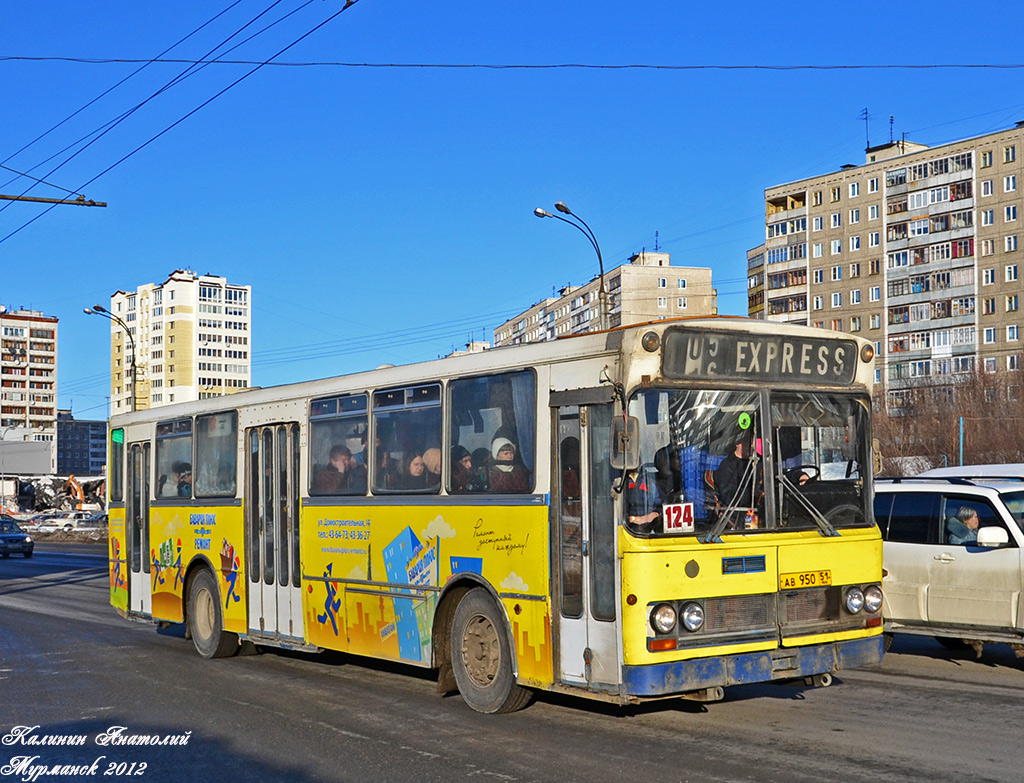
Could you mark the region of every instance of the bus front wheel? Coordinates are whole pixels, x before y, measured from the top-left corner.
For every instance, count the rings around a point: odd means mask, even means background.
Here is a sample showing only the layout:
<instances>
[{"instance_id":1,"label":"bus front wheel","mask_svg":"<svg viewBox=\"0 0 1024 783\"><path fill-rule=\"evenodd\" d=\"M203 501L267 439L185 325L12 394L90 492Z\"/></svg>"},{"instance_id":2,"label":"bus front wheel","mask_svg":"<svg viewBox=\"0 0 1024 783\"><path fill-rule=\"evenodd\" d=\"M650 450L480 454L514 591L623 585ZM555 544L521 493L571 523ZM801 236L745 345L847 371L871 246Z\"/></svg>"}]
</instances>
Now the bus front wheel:
<instances>
[{"instance_id":1,"label":"bus front wheel","mask_svg":"<svg viewBox=\"0 0 1024 783\"><path fill-rule=\"evenodd\" d=\"M532 697L531 691L517 684L512 671L511 649L501 612L487 592L480 587L469 591L458 604L454 614L451 632L452 667L459 692L470 707L479 712L492 714L516 711L526 706Z\"/></svg>"},{"instance_id":2,"label":"bus front wheel","mask_svg":"<svg viewBox=\"0 0 1024 783\"><path fill-rule=\"evenodd\" d=\"M209 570L204 569L198 572L190 583L188 606L188 626L194 645L201 656L205 658L214 658L227 657L237 653L239 646L237 634L223 631L223 618L220 606L219 591L215 578Z\"/></svg>"}]
</instances>

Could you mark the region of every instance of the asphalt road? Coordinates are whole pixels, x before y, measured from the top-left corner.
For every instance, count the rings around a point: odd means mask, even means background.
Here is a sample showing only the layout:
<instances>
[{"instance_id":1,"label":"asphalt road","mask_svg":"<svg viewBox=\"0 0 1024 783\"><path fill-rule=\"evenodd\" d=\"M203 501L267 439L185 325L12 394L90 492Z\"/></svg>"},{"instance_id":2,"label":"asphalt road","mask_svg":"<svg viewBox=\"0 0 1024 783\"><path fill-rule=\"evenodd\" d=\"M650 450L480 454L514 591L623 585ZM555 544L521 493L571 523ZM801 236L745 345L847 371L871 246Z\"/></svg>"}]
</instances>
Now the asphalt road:
<instances>
[{"instance_id":1,"label":"asphalt road","mask_svg":"<svg viewBox=\"0 0 1024 783\"><path fill-rule=\"evenodd\" d=\"M835 781L1020 781L1024 775L1024 751L1019 735L1024 722L1024 665L1007 646L991 646L978 661L972 651L950 652L931 640L900 635L881 666L842 673L828 689L780 684L727 689L725 701L705 706L673 700L630 709L544 694L524 711L500 717L473 713L457 696L440 698L429 673L335 654L312 656L277 652L213 661L201 660L179 630L125 622L109 606L102 548L60 546L60 553L39 549L33 559L0 559L0 780L22 780L30 771L11 759L34 756L31 766L81 765L77 775L39 775L38 780L77 780L87 777L132 777L150 781L447 781L465 779L500 781L702 781L784 781L788 783ZM36 727L28 736L85 737L85 745L30 745L10 740L16 726ZM168 738L178 745L96 744L123 726L120 736Z\"/></svg>"}]
</instances>

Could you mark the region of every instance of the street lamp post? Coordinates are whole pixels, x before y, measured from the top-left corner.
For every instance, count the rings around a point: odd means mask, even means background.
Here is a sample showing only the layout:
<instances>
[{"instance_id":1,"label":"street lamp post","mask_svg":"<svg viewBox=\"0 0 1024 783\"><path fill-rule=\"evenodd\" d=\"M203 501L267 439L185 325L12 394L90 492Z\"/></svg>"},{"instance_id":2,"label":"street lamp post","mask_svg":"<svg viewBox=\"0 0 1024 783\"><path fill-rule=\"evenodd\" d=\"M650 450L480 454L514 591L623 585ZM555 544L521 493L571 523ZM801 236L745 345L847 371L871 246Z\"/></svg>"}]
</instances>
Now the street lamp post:
<instances>
[{"instance_id":1,"label":"street lamp post","mask_svg":"<svg viewBox=\"0 0 1024 783\"><path fill-rule=\"evenodd\" d=\"M90 308L84 308L84 314L98 314L119 325L125 332L131 347L131 382L132 384L130 397L132 413L136 410L136 351L134 339L128 327L122 319L107 310L99 304L95 304Z\"/></svg>"},{"instance_id":2,"label":"street lamp post","mask_svg":"<svg viewBox=\"0 0 1024 783\"><path fill-rule=\"evenodd\" d=\"M560 201L554 205L557 211L572 218L571 220L560 215L550 213L539 207L535 208L534 213L538 218L555 218L574 227L586 236L597 254L599 265L598 313L600 330L608 330L609 325L608 301L604 277L603 258L595 235L586 222L570 210L564 202Z\"/></svg>"}]
</instances>

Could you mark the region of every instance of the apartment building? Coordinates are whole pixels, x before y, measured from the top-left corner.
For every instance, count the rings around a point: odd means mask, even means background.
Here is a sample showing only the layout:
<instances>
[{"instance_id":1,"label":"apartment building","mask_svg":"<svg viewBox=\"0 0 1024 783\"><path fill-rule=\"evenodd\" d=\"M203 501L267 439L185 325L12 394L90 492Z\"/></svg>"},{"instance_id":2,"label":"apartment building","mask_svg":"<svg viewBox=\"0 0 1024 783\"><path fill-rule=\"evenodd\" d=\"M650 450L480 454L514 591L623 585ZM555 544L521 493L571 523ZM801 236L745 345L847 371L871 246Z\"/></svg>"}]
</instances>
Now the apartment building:
<instances>
[{"instance_id":1,"label":"apartment building","mask_svg":"<svg viewBox=\"0 0 1024 783\"><path fill-rule=\"evenodd\" d=\"M630 257L629 262L604 274L609 328L683 316L703 316L717 314L717 291L713 288L710 268L671 266L670 254L658 252L641 252ZM600 330L600 278L596 277L582 286L566 286L555 296L542 300L504 323L494 331L494 346L552 340L563 336Z\"/></svg>"},{"instance_id":2,"label":"apartment building","mask_svg":"<svg viewBox=\"0 0 1024 783\"><path fill-rule=\"evenodd\" d=\"M111 320L111 412L118 413L131 410L134 381L134 405L140 410L171 403L230 394L251 386L251 287L228 283L224 277L197 274L190 270L176 270L163 283L143 285L133 291L117 291L110 299L110 313L125 324L131 332L129 337L115 320Z\"/></svg>"},{"instance_id":3,"label":"apartment building","mask_svg":"<svg viewBox=\"0 0 1024 783\"><path fill-rule=\"evenodd\" d=\"M912 385L946 386L978 369L988 373L1020 371L1022 321L1019 243L1023 218L1020 188L1024 188L1024 122L1014 128L934 147L903 141L867 148L865 164L842 166L838 171L765 189L765 242L747 253L749 314L753 317L854 333L872 340L877 348L875 382L884 384L888 405L898 407ZM1012 400L1020 385L1010 375L1006 391Z\"/></svg>"},{"instance_id":4,"label":"apartment building","mask_svg":"<svg viewBox=\"0 0 1024 783\"><path fill-rule=\"evenodd\" d=\"M105 474L107 424L106 420L87 420L75 419L71 410L59 409L57 421L57 473L61 475L98 476Z\"/></svg>"},{"instance_id":5,"label":"apartment building","mask_svg":"<svg viewBox=\"0 0 1024 783\"><path fill-rule=\"evenodd\" d=\"M31 469L26 466L26 472L39 472L41 454L45 454L49 472L56 470L57 396L57 353L58 319L33 310L8 311L6 307L0 307L0 448L5 470L19 470L19 465L32 463Z\"/></svg>"}]
</instances>

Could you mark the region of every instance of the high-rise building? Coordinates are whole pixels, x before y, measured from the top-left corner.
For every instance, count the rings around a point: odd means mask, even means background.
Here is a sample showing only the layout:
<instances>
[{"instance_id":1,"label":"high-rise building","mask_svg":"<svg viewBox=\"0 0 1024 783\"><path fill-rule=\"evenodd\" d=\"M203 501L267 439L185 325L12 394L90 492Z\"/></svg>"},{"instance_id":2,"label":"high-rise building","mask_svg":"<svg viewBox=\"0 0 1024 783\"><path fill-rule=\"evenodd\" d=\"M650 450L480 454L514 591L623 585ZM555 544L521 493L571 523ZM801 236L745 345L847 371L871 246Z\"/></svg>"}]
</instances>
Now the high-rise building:
<instances>
[{"instance_id":1,"label":"high-rise building","mask_svg":"<svg viewBox=\"0 0 1024 783\"><path fill-rule=\"evenodd\" d=\"M58 319L38 311L26 310L9 311L0 306L0 446L6 471L19 470L24 467L26 472L39 472L41 451L46 453L49 473L56 470L57 331ZM19 446L10 445L16 438ZM27 441L38 445L28 447ZM26 459L19 460L18 453Z\"/></svg>"},{"instance_id":2,"label":"high-rise building","mask_svg":"<svg viewBox=\"0 0 1024 783\"><path fill-rule=\"evenodd\" d=\"M174 402L188 401L233 393L251 386L251 287L227 283L225 278L212 275L199 275L190 270L176 270L162 284L144 284L133 292L119 291L111 296L110 312L131 329L129 338L116 320L111 322L111 411L115 414L131 410L133 379L136 409L144 409ZM134 344L136 362L133 369L131 350Z\"/></svg>"},{"instance_id":3,"label":"high-rise building","mask_svg":"<svg viewBox=\"0 0 1024 783\"><path fill-rule=\"evenodd\" d=\"M103 420L85 420L75 419L71 410L58 410L57 431L57 473L61 475L96 476L104 474L106 462L106 444L107 422Z\"/></svg>"},{"instance_id":4,"label":"high-rise building","mask_svg":"<svg viewBox=\"0 0 1024 783\"><path fill-rule=\"evenodd\" d=\"M608 323L609 328L683 316L704 316L717 314L717 292L712 286L711 268L671 266L670 253L642 252L631 256L629 264L624 264L605 273L604 278L607 297ZM567 286L559 291L559 295L544 299L504 323L494 331L494 346L552 340L562 336L600 330L600 278L595 278L581 286Z\"/></svg>"},{"instance_id":5,"label":"high-rise building","mask_svg":"<svg viewBox=\"0 0 1024 783\"><path fill-rule=\"evenodd\" d=\"M749 315L855 333L876 342L876 383L884 384L888 405L898 407L914 385L946 386L976 371L1018 373L1021 359L1021 238L1024 216L1021 193L1024 188L1024 122L1014 128L935 147L899 141L867 149L864 165L844 165L837 171L765 189L765 243L747 252ZM1008 375L1007 393L1012 400L1020 383Z\"/></svg>"}]
</instances>

